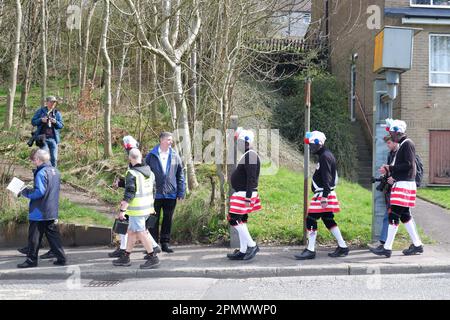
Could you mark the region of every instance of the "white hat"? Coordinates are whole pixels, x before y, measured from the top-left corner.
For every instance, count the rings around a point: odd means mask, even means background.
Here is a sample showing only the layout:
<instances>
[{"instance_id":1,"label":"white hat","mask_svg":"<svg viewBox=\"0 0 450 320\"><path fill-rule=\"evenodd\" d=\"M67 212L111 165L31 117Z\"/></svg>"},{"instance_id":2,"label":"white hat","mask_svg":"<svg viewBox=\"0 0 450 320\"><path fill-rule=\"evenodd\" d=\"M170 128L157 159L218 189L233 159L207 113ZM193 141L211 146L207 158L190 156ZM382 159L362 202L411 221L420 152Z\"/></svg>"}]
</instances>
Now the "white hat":
<instances>
[{"instance_id":1,"label":"white hat","mask_svg":"<svg viewBox=\"0 0 450 320\"><path fill-rule=\"evenodd\" d=\"M125 136L123 139L123 145L126 150L131 150L129 149L137 148L139 147L139 143L131 136Z\"/></svg>"},{"instance_id":2,"label":"white hat","mask_svg":"<svg viewBox=\"0 0 450 320\"><path fill-rule=\"evenodd\" d=\"M404 133L406 132L407 126L406 122L405 122L401 120L385 119L387 125L386 129L387 131Z\"/></svg>"},{"instance_id":3,"label":"white hat","mask_svg":"<svg viewBox=\"0 0 450 320\"><path fill-rule=\"evenodd\" d=\"M253 132L249 130L245 130L241 127L240 127L236 129L236 131L235 138L236 136L237 140L241 140L250 143L250 144L254 142L254 134Z\"/></svg>"},{"instance_id":4,"label":"white hat","mask_svg":"<svg viewBox=\"0 0 450 320\"><path fill-rule=\"evenodd\" d=\"M324 145L326 138L325 134L319 131L314 131L312 132L307 132L305 135L305 137L304 142L307 144L311 144Z\"/></svg>"}]
</instances>

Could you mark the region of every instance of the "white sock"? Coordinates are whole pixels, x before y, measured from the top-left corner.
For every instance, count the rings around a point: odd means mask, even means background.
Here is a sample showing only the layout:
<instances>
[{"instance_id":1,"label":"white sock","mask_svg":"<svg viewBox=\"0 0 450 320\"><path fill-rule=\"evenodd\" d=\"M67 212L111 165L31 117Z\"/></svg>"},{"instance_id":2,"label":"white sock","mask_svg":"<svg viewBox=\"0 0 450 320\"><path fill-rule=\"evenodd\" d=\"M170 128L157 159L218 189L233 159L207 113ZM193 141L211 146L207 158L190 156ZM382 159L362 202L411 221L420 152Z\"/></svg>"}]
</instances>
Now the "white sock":
<instances>
[{"instance_id":1,"label":"white sock","mask_svg":"<svg viewBox=\"0 0 450 320\"><path fill-rule=\"evenodd\" d=\"M388 231L387 239L384 245L384 248L387 250L392 250L392 248L396 234L398 230L398 226L397 225L389 224Z\"/></svg>"},{"instance_id":2,"label":"white sock","mask_svg":"<svg viewBox=\"0 0 450 320\"><path fill-rule=\"evenodd\" d=\"M247 249L247 245L248 241L242 224L239 224L233 227L238 231L240 244L240 252L242 253L246 253Z\"/></svg>"},{"instance_id":3,"label":"white sock","mask_svg":"<svg viewBox=\"0 0 450 320\"><path fill-rule=\"evenodd\" d=\"M125 250L127 246L127 242L128 236L127 234L123 235L121 233L120 238L120 249Z\"/></svg>"},{"instance_id":4,"label":"white sock","mask_svg":"<svg viewBox=\"0 0 450 320\"><path fill-rule=\"evenodd\" d=\"M156 242L149 231L146 232L149 234L152 244L153 249L154 248L158 247L158 243L156 243Z\"/></svg>"},{"instance_id":5,"label":"white sock","mask_svg":"<svg viewBox=\"0 0 450 320\"><path fill-rule=\"evenodd\" d=\"M339 227L337 226L333 228L330 231L336 239L338 243L339 247L343 248L347 248L346 242L344 240L340 231Z\"/></svg>"},{"instance_id":6,"label":"white sock","mask_svg":"<svg viewBox=\"0 0 450 320\"><path fill-rule=\"evenodd\" d=\"M422 245L422 243L417 231L417 229L415 223L413 219L410 220L410 221L404 224L405 227L409 234L414 245L415 246L417 247Z\"/></svg>"},{"instance_id":7,"label":"white sock","mask_svg":"<svg viewBox=\"0 0 450 320\"><path fill-rule=\"evenodd\" d=\"M317 235L317 231L308 231L308 244L307 249L310 251L314 252L315 250L315 246Z\"/></svg>"},{"instance_id":8,"label":"white sock","mask_svg":"<svg viewBox=\"0 0 450 320\"><path fill-rule=\"evenodd\" d=\"M256 243L252 238L249 232L248 227L246 223L242 224L245 236L247 240L247 243L248 247L252 247L252 248L256 246Z\"/></svg>"}]
</instances>

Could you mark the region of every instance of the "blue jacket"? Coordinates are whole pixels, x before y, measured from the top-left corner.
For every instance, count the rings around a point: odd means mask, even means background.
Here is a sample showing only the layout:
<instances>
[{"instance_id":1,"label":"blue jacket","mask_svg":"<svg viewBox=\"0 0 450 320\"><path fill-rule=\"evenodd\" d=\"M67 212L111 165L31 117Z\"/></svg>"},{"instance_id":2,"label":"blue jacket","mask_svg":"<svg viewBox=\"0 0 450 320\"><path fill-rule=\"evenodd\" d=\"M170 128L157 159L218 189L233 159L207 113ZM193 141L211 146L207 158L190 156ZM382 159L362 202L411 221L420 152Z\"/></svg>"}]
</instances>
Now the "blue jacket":
<instances>
[{"instance_id":1,"label":"blue jacket","mask_svg":"<svg viewBox=\"0 0 450 320\"><path fill-rule=\"evenodd\" d=\"M40 134L42 129L45 124L46 123L42 123L41 119L47 116L48 112L48 108L46 107L40 107L35 113L31 121L31 122L33 126L37 126L37 134ZM55 136L55 140L58 145L60 142L60 131L64 126L62 116L60 112L54 108L56 123L52 125L53 131Z\"/></svg>"},{"instance_id":2,"label":"blue jacket","mask_svg":"<svg viewBox=\"0 0 450 320\"><path fill-rule=\"evenodd\" d=\"M60 174L49 162L40 166L34 170L34 189L26 189L21 192L21 195L29 199L30 199L29 210L29 221L45 221L58 219L59 198L60 184Z\"/></svg>"},{"instance_id":3,"label":"blue jacket","mask_svg":"<svg viewBox=\"0 0 450 320\"><path fill-rule=\"evenodd\" d=\"M163 170L160 159L159 152L159 145L156 145L147 155L145 160L147 165L149 165L155 176L156 188L155 199L171 199L184 198L185 190L185 185L182 161L176 151L171 148L169 150L169 155L167 163L167 167Z\"/></svg>"}]
</instances>

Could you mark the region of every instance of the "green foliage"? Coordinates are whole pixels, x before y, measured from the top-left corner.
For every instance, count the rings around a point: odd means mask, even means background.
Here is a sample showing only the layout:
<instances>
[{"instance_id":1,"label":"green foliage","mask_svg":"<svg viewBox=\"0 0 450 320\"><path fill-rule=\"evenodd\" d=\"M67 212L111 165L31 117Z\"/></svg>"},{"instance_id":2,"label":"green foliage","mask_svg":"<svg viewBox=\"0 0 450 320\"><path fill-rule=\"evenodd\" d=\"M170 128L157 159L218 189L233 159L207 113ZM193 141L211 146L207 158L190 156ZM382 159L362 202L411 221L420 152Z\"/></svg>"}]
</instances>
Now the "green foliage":
<instances>
[{"instance_id":1,"label":"green foliage","mask_svg":"<svg viewBox=\"0 0 450 320\"><path fill-rule=\"evenodd\" d=\"M312 83L311 131L318 130L324 132L327 137L326 145L335 155L337 162L339 174L350 179L354 178L356 162L356 149L354 145L354 138L352 134L348 129L349 123L349 118L347 112L347 95L344 89L333 76L324 73L317 74ZM282 92L286 97L273 107L273 117L272 121L275 128L279 128L282 135L297 144L300 150L303 151L303 140L305 133L304 127L305 119L305 106L304 77L299 76L286 80L281 84Z\"/></svg>"},{"instance_id":2,"label":"green foliage","mask_svg":"<svg viewBox=\"0 0 450 320\"><path fill-rule=\"evenodd\" d=\"M419 188L418 191L418 196L428 200L450 210L450 188L446 187L431 187L427 188Z\"/></svg>"}]
</instances>

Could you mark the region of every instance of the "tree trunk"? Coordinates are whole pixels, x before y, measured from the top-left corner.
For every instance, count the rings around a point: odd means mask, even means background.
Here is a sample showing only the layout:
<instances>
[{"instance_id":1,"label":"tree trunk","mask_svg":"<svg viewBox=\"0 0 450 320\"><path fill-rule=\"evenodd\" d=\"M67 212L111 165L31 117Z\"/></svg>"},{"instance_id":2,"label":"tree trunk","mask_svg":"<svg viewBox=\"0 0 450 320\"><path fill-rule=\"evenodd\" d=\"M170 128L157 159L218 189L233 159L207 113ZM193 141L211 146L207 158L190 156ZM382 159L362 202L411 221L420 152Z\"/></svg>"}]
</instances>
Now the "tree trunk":
<instances>
[{"instance_id":1,"label":"tree trunk","mask_svg":"<svg viewBox=\"0 0 450 320\"><path fill-rule=\"evenodd\" d=\"M97 52L96 60L93 69L92 76L92 80L91 80L94 85L95 82L97 69L100 58L101 49L102 47L102 42L100 38L98 49Z\"/></svg>"},{"instance_id":2,"label":"tree trunk","mask_svg":"<svg viewBox=\"0 0 450 320\"><path fill-rule=\"evenodd\" d=\"M17 14L14 53L10 82L10 85L8 91L6 110L5 120L4 125L5 129L9 129L12 127L13 117L13 109L15 96L16 92L17 78L18 65L19 61L20 49L20 41L22 22L22 8L20 0L16 0L16 8Z\"/></svg>"},{"instance_id":3,"label":"tree trunk","mask_svg":"<svg viewBox=\"0 0 450 320\"><path fill-rule=\"evenodd\" d=\"M138 141L142 141L142 133L141 129L142 123L142 50L139 46L139 48L137 48L137 53L138 83L138 99L137 103L138 117Z\"/></svg>"},{"instance_id":4,"label":"tree trunk","mask_svg":"<svg viewBox=\"0 0 450 320\"><path fill-rule=\"evenodd\" d=\"M119 77L117 86L116 90L114 106L117 111L117 109L120 103L120 99L121 93L124 70L125 61L128 53L129 47L129 46L124 45L122 49L122 54L119 72Z\"/></svg>"},{"instance_id":5,"label":"tree trunk","mask_svg":"<svg viewBox=\"0 0 450 320\"><path fill-rule=\"evenodd\" d=\"M90 27L93 15L94 14L97 3L98 2L94 2L89 12L85 27L86 29L84 45L84 49L82 63L82 75L81 88L80 92L82 92L85 87L86 83L87 74L88 60L88 53L90 38Z\"/></svg>"},{"instance_id":6,"label":"tree trunk","mask_svg":"<svg viewBox=\"0 0 450 320\"><path fill-rule=\"evenodd\" d=\"M104 104L104 158L110 158L113 154L112 150L111 127L111 99L112 101L111 92L111 61L108 53L107 44L107 35L109 26L110 10L110 0L105 0L105 9L103 20L103 28L101 42L102 49L104 62L103 69L104 67L104 73L106 77L105 81Z\"/></svg>"},{"instance_id":7,"label":"tree trunk","mask_svg":"<svg viewBox=\"0 0 450 320\"><path fill-rule=\"evenodd\" d=\"M180 129L183 136L183 154L186 164L187 170L188 184L190 191L198 187L198 182L196 177L192 154L192 148L191 137L189 129L188 114L188 110L186 100L184 94L184 90L182 80L182 71L181 64L177 63L173 71L174 87L174 93L175 103L179 111L180 109Z\"/></svg>"},{"instance_id":8,"label":"tree trunk","mask_svg":"<svg viewBox=\"0 0 450 320\"><path fill-rule=\"evenodd\" d=\"M47 92L47 13L47 0L42 0L41 17L42 39L42 45L41 43L42 53L42 69L41 90L41 105L44 105Z\"/></svg>"}]
</instances>

